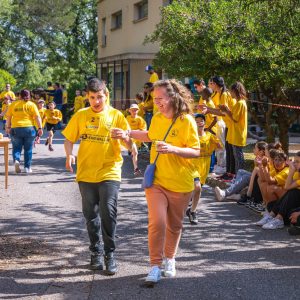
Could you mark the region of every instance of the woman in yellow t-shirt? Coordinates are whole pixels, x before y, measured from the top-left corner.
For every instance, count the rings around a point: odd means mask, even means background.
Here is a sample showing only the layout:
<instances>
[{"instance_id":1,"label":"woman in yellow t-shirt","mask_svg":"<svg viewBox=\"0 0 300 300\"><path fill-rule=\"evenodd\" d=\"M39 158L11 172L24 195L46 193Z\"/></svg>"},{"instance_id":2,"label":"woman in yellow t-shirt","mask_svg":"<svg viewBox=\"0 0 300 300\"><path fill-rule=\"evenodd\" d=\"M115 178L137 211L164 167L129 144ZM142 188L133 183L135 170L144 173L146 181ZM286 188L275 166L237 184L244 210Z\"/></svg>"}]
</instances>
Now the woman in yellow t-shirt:
<instances>
[{"instance_id":1,"label":"woman in yellow t-shirt","mask_svg":"<svg viewBox=\"0 0 300 300\"><path fill-rule=\"evenodd\" d=\"M262 228L267 229L278 229L283 228L285 224L297 223L298 219L300 215L300 151L295 155L294 162L290 161L287 161L287 165L289 166L288 174L287 178L285 182L284 188L286 192L278 201L274 202L272 208L268 214L265 214L261 221Z\"/></svg>"},{"instance_id":2,"label":"woman in yellow t-shirt","mask_svg":"<svg viewBox=\"0 0 300 300\"><path fill-rule=\"evenodd\" d=\"M153 186L145 189L146 197L148 205L148 215L149 219L148 228L148 240L151 269L146 279L146 284L152 284L156 283L160 280L161 272L161 266L164 259L164 270L163 274L167 277L174 277L176 273L175 264L175 257L181 235L183 218L194 189L194 166L191 158L199 157L200 153L199 146L200 148L196 122L190 114L192 110L193 99L187 89L176 80L162 80L154 83L154 101L158 108L159 112L154 115L152 121L149 131L129 131L129 137L146 142L152 142L150 158L152 164L155 160L158 153L159 155L156 164ZM121 137L124 133L120 129L117 135ZM163 140L168 130L170 130L164 142Z\"/></svg>"},{"instance_id":3,"label":"woman in yellow t-shirt","mask_svg":"<svg viewBox=\"0 0 300 300\"><path fill-rule=\"evenodd\" d=\"M41 119L36 105L30 101L30 92L27 90L21 90L21 100L15 101L10 105L7 111L6 115L7 119L6 126L6 133L11 134L11 138L13 147L13 158L15 165L15 169L16 173L21 173L20 162L22 149L24 146L24 165L26 174L32 172L31 168L32 154L33 143L36 136L38 133L38 136L42 136L43 132ZM37 133L34 124L34 120L36 120L38 127Z\"/></svg>"},{"instance_id":4,"label":"woman in yellow t-shirt","mask_svg":"<svg viewBox=\"0 0 300 300\"><path fill-rule=\"evenodd\" d=\"M233 179L235 172L235 163L233 149L231 145L227 142L227 138L229 123L229 118L220 110L220 106L227 106L231 111L235 103L235 101L227 89L225 83L224 78L220 76L215 76L211 78L210 77L209 86L215 94L211 96L213 96L213 100L216 106L216 109L204 107L208 110L208 112L216 115L223 116L222 118L226 125L224 133L222 137L225 141L226 159L226 173L221 177L224 179ZM216 135L219 136L219 133Z\"/></svg>"},{"instance_id":5,"label":"woman in yellow t-shirt","mask_svg":"<svg viewBox=\"0 0 300 300\"><path fill-rule=\"evenodd\" d=\"M221 111L225 113L228 116L227 121L228 131L226 139L233 151L235 166L235 170L234 174L237 174L238 170L244 169L244 158L243 149L246 145L247 135L247 129L248 121L247 106L246 101L247 97L247 93L245 88L241 82L236 82L231 86L230 91L231 94L234 99L238 99L231 109L225 104L220 106Z\"/></svg>"}]
</instances>

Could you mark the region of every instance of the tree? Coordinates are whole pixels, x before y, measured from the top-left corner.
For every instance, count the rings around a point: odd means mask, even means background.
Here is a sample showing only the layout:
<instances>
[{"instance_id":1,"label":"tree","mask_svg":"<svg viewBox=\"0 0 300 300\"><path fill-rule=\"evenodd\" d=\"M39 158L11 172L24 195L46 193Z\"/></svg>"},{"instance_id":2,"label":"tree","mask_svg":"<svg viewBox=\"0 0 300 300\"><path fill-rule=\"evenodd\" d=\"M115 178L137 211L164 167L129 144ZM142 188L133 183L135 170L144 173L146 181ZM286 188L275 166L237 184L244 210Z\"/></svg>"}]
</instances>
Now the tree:
<instances>
[{"instance_id":1,"label":"tree","mask_svg":"<svg viewBox=\"0 0 300 300\"><path fill-rule=\"evenodd\" d=\"M86 76L96 74L95 62L97 54L97 0L47 0L43 1L35 0L28 0L24 1L16 0L2 0L6 3L3 11L1 1L0 24L0 39L1 43L0 52L0 67L9 71L18 79L18 88L25 86L33 86L35 81L38 87L43 79L45 83L51 77L52 81L57 81L63 83L69 83L69 87L72 86L84 85Z\"/></svg>"},{"instance_id":2,"label":"tree","mask_svg":"<svg viewBox=\"0 0 300 300\"><path fill-rule=\"evenodd\" d=\"M9 83L10 83L11 87L15 86L16 84L16 80L11 74L4 70L0 69L0 91L5 89L6 84Z\"/></svg>"},{"instance_id":3,"label":"tree","mask_svg":"<svg viewBox=\"0 0 300 300\"><path fill-rule=\"evenodd\" d=\"M239 80L244 82L249 90L255 91L258 98L265 97L273 103L290 104L297 104L296 91L299 85L300 47L300 2L295 0L278 0L274 1L266 0L175 0L172 5L162 8L162 18L154 33L145 42L160 42L161 47L154 64L164 69L171 76L195 76L207 77L216 74L222 74L230 83ZM288 129L291 123L299 115L299 111L284 111L286 117L282 118L283 109L268 105L250 105L256 121L263 125L268 133L268 140L275 139L271 125L275 121L278 125L280 139L286 150L288 147ZM256 116L263 111L265 118L260 119Z\"/></svg>"}]
</instances>

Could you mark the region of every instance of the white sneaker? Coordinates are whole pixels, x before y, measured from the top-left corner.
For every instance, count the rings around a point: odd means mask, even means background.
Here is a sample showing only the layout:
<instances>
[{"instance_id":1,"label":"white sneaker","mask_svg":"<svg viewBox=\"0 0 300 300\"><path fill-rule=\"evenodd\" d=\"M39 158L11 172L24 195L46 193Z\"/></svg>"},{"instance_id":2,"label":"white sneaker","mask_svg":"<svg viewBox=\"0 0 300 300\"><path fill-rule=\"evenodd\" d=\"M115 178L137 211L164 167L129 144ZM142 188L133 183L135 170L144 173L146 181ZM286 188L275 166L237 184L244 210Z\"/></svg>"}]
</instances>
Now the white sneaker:
<instances>
[{"instance_id":1,"label":"white sneaker","mask_svg":"<svg viewBox=\"0 0 300 300\"><path fill-rule=\"evenodd\" d=\"M31 173L32 173L32 169L29 167L30 168L25 168L25 173L28 173L26 174Z\"/></svg>"},{"instance_id":2,"label":"white sneaker","mask_svg":"<svg viewBox=\"0 0 300 300\"><path fill-rule=\"evenodd\" d=\"M280 229L284 228L284 224L283 220L277 218L273 218L273 219L261 227L264 229Z\"/></svg>"},{"instance_id":3,"label":"white sneaker","mask_svg":"<svg viewBox=\"0 0 300 300\"><path fill-rule=\"evenodd\" d=\"M20 162L19 161L15 161L15 172L17 173L21 173L20 164Z\"/></svg>"},{"instance_id":4,"label":"white sneaker","mask_svg":"<svg viewBox=\"0 0 300 300\"><path fill-rule=\"evenodd\" d=\"M157 266L153 266L147 276L145 280L145 282L151 284L158 283L160 281L161 277L161 269Z\"/></svg>"},{"instance_id":5,"label":"white sneaker","mask_svg":"<svg viewBox=\"0 0 300 300\"><path fill-rule=\"evenodd\" d=\"M239 194L233 194L228 196L225 198L232 200L239 201L241 199L241 195Z\"/></svg>"},{"instance_id":6,"label":"white sneaker","mask_svg":"<svg viewBox=\"0 0 300 300\"><path fill-rule=\"evenodd\" d=\"M214 188L216 189L214 190L215 192L216 199L219 201L223 201L225 198L225 191L220 189L218 186Z\"/></svg>"},{"instance_id":7,"label":"white sneaker","mask_svg":"<svg viewBox=\"0 0 300 300\"><path fill-rule=\"evenodd\" d=\"M176 276L175 259L176 258L171 259L167 258L165 259L165 263L163 275L166 277L174 277Z\"/></svg>"},{"instance_id":8,"label":"white sneaker","mask_svg":"<svg viewBox=\"0 0 300 300\"><path fill-rule=\"evenodd\" d=\"M273 218L270 214L266 212L263 217L262 219L255 223L255 225L260 226L262 226L266 224L272 220L273 220Z\"/></svg>"}]
</instances>

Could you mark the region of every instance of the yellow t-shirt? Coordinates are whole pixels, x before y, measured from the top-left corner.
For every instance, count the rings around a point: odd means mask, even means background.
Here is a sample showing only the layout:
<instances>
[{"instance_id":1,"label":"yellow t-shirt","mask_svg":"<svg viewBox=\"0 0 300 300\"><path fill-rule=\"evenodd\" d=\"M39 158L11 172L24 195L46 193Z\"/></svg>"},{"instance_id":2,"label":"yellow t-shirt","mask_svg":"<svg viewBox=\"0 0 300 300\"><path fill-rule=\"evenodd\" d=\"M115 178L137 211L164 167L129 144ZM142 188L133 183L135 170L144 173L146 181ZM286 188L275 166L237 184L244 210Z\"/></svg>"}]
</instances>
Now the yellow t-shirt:
<instances>
[{"instance_id":1,"label":"yellow t-shirt","mask_svg":"<svg viewBox=\"0 0 300 300\"><path fill-rule=\"evenodd\" d=\"M211 160L211 156L214 150L217 149L218 144L220 143L218 138L214 135L209 132L205 132L204 136L199 137L200 143L200 157L193 160L194 165L195 169L194 174L194 178L200 177L200 180L201 184L205 184L205 182L209 173Z\"/></svg>"},{"instance_id":2,"label":"yellow t-shirt","mask_svg":"<svg viewBox=\"0 0 300 300\"><path fill-rule=\"evenodd\" d=\"M19 101L15 101L10 105L6 114L7 117L11 117L11 126L12 128L21 127L27 127L34 126L34 120L39 114L37 107L34 103L30 101L18 100Z\"/></svg>"},{"instance_id":3,"label":"yellow t-shirt","mask_svg":"<svg viewBox=\"0 0 300 300\"><path fill-rule=\"evenodd\" d=\"M130 114L129 116L126 117L126 119L132 131L133 130L146 130L147 128L146 122L145 121L142 117L138 116L136 118L132 118Z\"/></svg>"},{"instance_id":4,"label":"yellow t-shirt","mask_svg":"<svg viewBox=\"0 0 300 300\"><path fill-rule=\"evenodd\" d=\"M70 142L75 143L79 139L81 139L78 153L77 164L77 173L76 180L79 181L95 183L109 180L121 181L121 169L123 161L121 153L121 144L120 140L111 140L110 129L115 128L120 128L124 130L130 129L128 124L125 118L120 111L108 106L106 110L99 113L94 112L90 107L80 110L72 117L67 126L62 133Z\"/></svg>"},{"instance_id":5,"label":"yellow t-shirt","mask_svg":"<svg viewBox=\"0 0 300 300\"><path fill-rule=\"evenodd\" d=\"M46 97L46 101L45 99L46 104L47 104L52 101L53 101L54 97L55 96L51 96L47 94ZM54 87L52 86L50 87L48 87L47 90L53 91L54 89Z\"/></svg>"},{"instance_id":6,"label":"yellow t-shirt","mask_svg":"<svg viewBox=\"0 0 300 300\"><path fill-rule=\"evenodd\" d=\"M215 105L213 101L212 100L208 101L202 99L204 98L200 97L199 101L199 105L206 105L207 107L215 109ZM207 128L211 125L214 120L214 115L208 113L206 114L205 115L206 120L205 123L205 128ZM215 133L216 131L216 127L215 129L216 124L215 124L212 129ZM202 113L202 110L198 109L197 111L198 113Z\"/></svg>"},{"instance_id":7,"label":"yellow t-shirt","mask_svg":"<svg viewBox=\"0 0 300 300\"><path fill-rule=\"evenodd\" d=\"M193 178L194 168L192 160L180 157L174 154L160 154L157 161L156 166L154 184L159 185L168 190L175 192L183 192L181 193L191 192L194 188L194 176ZM199 149L199 141L195 119L190 115L184 115L182 119L178 118L173 126L166 139L166 143L179 147L185 147ZM153 163L157 155L156 148L156 141L162 141L172 123L172 120L165 117L160 113L156 113L153 117L149 130L148 135L153 142L151 149L150 161Z\"/></svg>"},{"instance_id":8,"label":"yellow t-shirt","mask_svg":"<svg viewBox=\"0 0 300 300\"><path fill-rule=\"evenodd\" d=\"M10 98L13 100L17 100L16 99L14 92L10 91L5 91L1 92L0 96L0 100L3 101L5 96L7 95L11 97Z\"/></svg>"},{"instance_id":9,"label":"yellow t-shirt","mask_svg":"<svg viewBox=\"0 0 300 300\"><path fill-rule=\"evenodd\" d=\"M144 109L144 102L140 102L138 105L139 109L138 114L140 117L144 117L145 113L143 107Z\"/></svg>"},{"instance_id":10,"label":"yellow t-shirt","mask_svg":"<svg viewBox=\"0 0 300 300\"><path fill-rule=\"evenodd\" d=\"M46 122L50 124L54 124L54 125L59 123L62 119L62 114L60 110L56 109L52 110L48 109L45 112L45 116ZM54 117L58 118L60 119L54 119Z\"/></svg>"},{"instance_id":11,"label":"yellow t-shirt","mask_svg":"<svg viewBox=\"0 0 300 300\"><path fill-rule=\"evenodd\" d=\"M2 103L2 106L1 113L5 112L11 104L12 103ZM4 120L6 120L6 113L5 113L2 118Z\"/></svg>"},{"instance_id":12,"label":"yellow t-shirt","mask_svg":"<svg viewBox=\"0 0 300 300\"><path fill-rule=\"evenodd\" d=\"M228 117L229 121L227 123L228 125L228 129L227 140L230 144L243 147L246 146L247 134L247 124L248 118L247 105L245 100L240 100L233 106L232 111L232 116L234 120L234 121Z\"/></svg>"},{"instance_id":13,"label":"yellow t-shirt","mask_svg":"<svg viewBox=\"0 0 300 300\"><path fill-rule=\"evenodd\" d=\"M45 114L46 108L42 107L44 108L38 109L38 110L42 123L42 128L44 128L46 120L45 118ZM38 129L39 126L38 125L36 120L35 118L34 123L36 128Z\"/></svg>"},{"instance_id":14,"label":"yellow t-shirt","mask_svg":"<svg viewBox=\"0 0 300 300\"><path fill-rule=\"evenodd\" d=\"M211 98L216 108L217 107L218 107L220 103L220 94L216 92L214 92L211 96Z\"/></svg>"},{"instance_id":15,"label":"yellow t-shirt","mask_svg":"<svg viewBox=\"0 0 300 300\"><path fill-rule=\"evenodd\" d=\"M153 98L151 95L146 98L148 99L145 99L144 104L144 108L145 108L147 112L153 112L154 107L154 103Z\"/></svg>"},{"instance_id":16,"label":"yellow t-shirt","mask_svg":"<svg viewBox=\"0 0 300 300\"><path fill-rule=\"evenodd\" d=\"M289 167L285 167L283 170L279 171L274 168L270 173L271 177L273 177L276 181L278 186L284 187L286 180L288 176L289 171Z\"/></svg>"},{"instance_id":17,"label":"yellow t-shirt","mask_svg":"<svg viewBox=\"0 0 300 300\"><path fill-rule=\"evenodd\" d=\"M63 100L62 104L67 104L68 102L68 94L67 90L63 90Z\"/></svg>"},{"instance_id":18,"label":"yellow t-shirt","mask_svg":"<svg viewBox=\"0 0 300 300\"><path fill-rule=\"evenodd\" d=\"M149 82L154 83L159 80L158 74L155 72L152 74L151 75L149 79Z\"/></svg>"},{"instance_id":19,"label":"yellow t-shirt","mask_svg":"<svg viewBox=\"0 0 300 300\"><path fill-rule=\"evenodd\" d=\"M219 105L226 105L229 109L231 112L233 109L234 104L235 106L236 101L231 95L228 91L226 91L222 93L222 95L219 94ZM229 127L230 125L230 119L226 114L225 117L222 117L226 125L226 127Z\"/></svg>"},{"instance_id":20,"label":"yellow t-shirt","mask_svg":"<svg viewBox=\"0 0 300 300\"><path fill-rule=\"evenodd\" d=\"M75 113L79 110L85 107L84 104L84 98L81 96L76 96L74 100L74 113Z\"/></svg>"},{"instance_id":21,"label":"yellow t-shirt","mask_svg":"<svg viewBox=\"0 0 300 300\"><path fill-rule=\"evenodd\" d=\"M293 176L293 182L294 180L297 184L299 190L300 188L300 172L298 171L296 171Z\"/></svg>"}]
</instances>

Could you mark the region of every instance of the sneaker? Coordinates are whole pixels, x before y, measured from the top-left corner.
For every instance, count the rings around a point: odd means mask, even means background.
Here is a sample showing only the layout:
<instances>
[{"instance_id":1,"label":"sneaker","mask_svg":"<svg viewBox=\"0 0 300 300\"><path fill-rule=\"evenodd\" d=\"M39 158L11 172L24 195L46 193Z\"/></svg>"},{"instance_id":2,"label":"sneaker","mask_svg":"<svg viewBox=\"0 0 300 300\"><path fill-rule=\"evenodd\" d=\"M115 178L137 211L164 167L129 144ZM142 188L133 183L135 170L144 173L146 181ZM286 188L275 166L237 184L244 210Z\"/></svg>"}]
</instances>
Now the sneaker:
<instances>
[{"instance_id":1,"label":"sneaker","mask_svg":"<svg viewBox=\"0 0 300 300\"><path fill-rule=\"evenodd\" d=\"M269 221L269 222L262 226L263 229L269 229L271 230L276 229L280 229L284 228L284 224L283 220L281 220L277 218L273 218L273 219Z\"/></svg>"},{"instance_id":2,"label":"sneaker","mask_svg":"<svg viewBox=\"0 0 300 300\"><path fill-rule=\"evenodd\" d=\"M166 277L174 277L176 276L175 259L176 258L171 259L167 258L165 259L165 263L163 275Z\"/></svg>"},{"instance_id":3,"label":"sneaker","mask_svg":"<svg viewBox=\"0 0 300 300\"><path fill-rule=\"evenodd\" d=\"M17 173L21 173L20 164L20 162L19 161L15 161L15 172Z\"/></svg>"},{"instance_id":4,"label":"sneaker","mask_svg":"<svg viewBox=\"0 0 300 300\"><path fill-rule=\"evenodd\" d=\"M145 280L145 283L148 284L152 285L159 282L161 278L161 269L157 266L153 266L147 276Z\"/></svg>"},{"instance_id":5,"label":"sneaker","mask_svg":"<svg viewBox=\"0 0 300 300\"><path fill-rule=\"evenodd\" d=\"M289 234L293 236L300 235L300 227L292 225L292 226L287 229L289 230L287 230Z\"/></svg>"},{"instance_id":6,"label":"sneaker","mask_svg":"<svg viewBox=\"0 0 300 300\"><path fill-rule=\"evenodd\" d=\"M239 194L233 194L225 197L228 199L238 201L241 199L241 195Z\"/></svg>"},{"instance_id":7,"label":"sneaker","mask_svg":"<svg viewBox=\"0 0 300 300\"><path fill-rule=\"evenodd\" d=\"M104 256L104 260L106 268L106 274L109 275L115 275L115 274L117 271L117 265L113 255L113 253L109 253L109 254Z\"/></svg>"},{"instance_id":8,"label":"sneaker","mask_svg":"<svg viewBox=\"0 0 300 300\"><path fill-rule=\"evenodd\" d=\"M273 218L269 213L265 213L262 219L255 223L255 225L260 226L262 226L266 224L272 220L273 220Z\"/></svg>"},{"instance_id":9,"label":"sneaker","mask_svg":"<svg viewBox=\"0 0 300 300\"><path fill-rule=\"evenodd\" d=\"M139 168L136 168L134 171L134 176L142 175L142 173Z\"/></svg>"},{"instance_id":10,"label":"sneaker","mask_svg":"<svg viewBox=\"0 0 300 300\"><path fill-rule=\"evenodd\" d=\"M249 202L251 198L252 197L247 196L247 194L245 194L241 196L241 198L237 203L237 204L242 205L246 205L248 201Z\"/></svg>"},{"instance_id":11,"label":"sneaker","mask_svg":"<svg viewBox=\"0 0 300 300\"><path fill-rule=\"evenodd\" d=\"M50 143L48 148L50 152L51 150L51 152L55 150L54 149Z\"/></svg>"},{"instance_id":12,"label":"sneaker","mask_svg":"<svg viewBox=\"0 0 300 300\"><path fill-rule=\"evenodd\" d=\"M186 214L188 217L191 225L197 225L198 223L197 216L196 212L192 212L190 208L188 208L186 212Z\"/></svg>"},{"instance_id":13,"label":"sneaker","mask_svg":"<svg viewBox=\"0 0 300 300\"><path fill-rule=\"evenodd\" d=\"M258 203L256 206L257 212L264 212L265 210L265 208L263 204L262 203Z\"/></svg>"},{"instance_id":14,"label":"sneaker","mask_svg":"<svg viewBox=\"0 0 300 300\"><path fill-rule=\"evenodd\" d=\"M45 142L45 146L47 146L49 143L49 138L47 138Z\"/></svg>"},{"instance_id":15,"label":"sneaker","mask_svg":"<svg viewBox=\"0 0 300 300\"><path fill-rule=\"evenodd\" d=\"M90 268L93 270L103 270L103 256L100 254L93 254L91 255Z\"/></svg>"},{"instance_id":16,"label":"sneaker","mask_svg":"<svg viewBox=\"0 0 300 300\"><path fill-rule=\"evenodd\" d=\"M219 201L223 201L225 198L225 191L220 189L218 186L214 188L216 189L214 190L215 192L216 199Z\"/></svg>"},{"instance_id":17,"label":"sneaker","mask_svg":"<svg viewBox=\"0 0 300 300\"><path fill-rule=\"evenodd\" d=\"M25 168L25 173L30 174L28 173L32 173L32 169L29 167L30 168Z\"/></svg>"}]
</instances>

